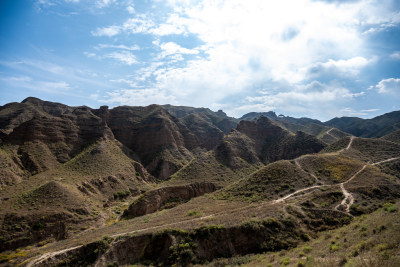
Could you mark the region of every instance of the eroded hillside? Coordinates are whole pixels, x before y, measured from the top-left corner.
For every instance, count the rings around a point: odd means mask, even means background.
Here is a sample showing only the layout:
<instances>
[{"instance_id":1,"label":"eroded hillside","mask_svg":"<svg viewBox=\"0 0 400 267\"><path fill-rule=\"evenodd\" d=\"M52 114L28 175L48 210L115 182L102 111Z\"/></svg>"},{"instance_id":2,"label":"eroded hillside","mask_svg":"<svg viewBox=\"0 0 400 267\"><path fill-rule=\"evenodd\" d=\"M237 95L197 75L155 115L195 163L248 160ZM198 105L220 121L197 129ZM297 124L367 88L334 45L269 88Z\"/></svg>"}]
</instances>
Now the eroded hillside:
<instances>
[{"instance_id":1,"label":"eroded hillside","mask_svg":"<svg viewBox=\"0 0 400 267\"><path fill-rule=\"evenodd\" d=\"M0 261L6 265L21 264L31 266L65 265L72 266L94 265L99 266L130 264L179 265L204 264L220 257L230 258L248 254L287 250L317 239L322 233L344 227L361 216L369 216L400 199L399 165L400 151L396 131L380 139L358 138L315 120L254 113L244 116L242 121L228 117L225 113L199 108L151 105L146 107L124 107L94 109L87 107L71 107L34 98L29 98L20 103L10 103L0 108L0 197L1 201L0 218ZM399 254L394 254L387 258L387 262L393 262ZM398 247L394 246L392 250L398 252Z\"/></svg>"}]
</instances>

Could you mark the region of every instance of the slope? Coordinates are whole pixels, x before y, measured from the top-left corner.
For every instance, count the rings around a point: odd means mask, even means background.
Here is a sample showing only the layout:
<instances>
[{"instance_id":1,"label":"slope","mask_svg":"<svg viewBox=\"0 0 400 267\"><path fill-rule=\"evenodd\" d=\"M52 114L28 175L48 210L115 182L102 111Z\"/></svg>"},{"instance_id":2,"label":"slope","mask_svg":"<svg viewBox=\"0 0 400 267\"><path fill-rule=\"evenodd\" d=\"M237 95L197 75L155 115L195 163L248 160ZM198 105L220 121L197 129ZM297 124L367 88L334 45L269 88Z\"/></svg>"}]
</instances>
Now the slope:
<instances>
[{"instance_id":1,"label":"slope","mask_svg":"<svg viewBox=\"0 0 400 267\"><path fill-rule=\"evenodd\" d=\"M364 119L353 117L349 117L335 118L326 122L325 121L325 125L332 126L337 128L345 132L361 137L381 137L397 130L400 128L400 111L394 111L371 119Z\"/></svg>"},{"instance_id":2,"label":"slope","mask_svg":"<svg viewBox=\"0 0 400 267\"><path fill-rule=\"evenodd\" d=\"M130 159L121 150L121 145L114 140L100 140L85 149L71 160L54 168L33 176L25 177L23 182L10 186L6 190L0 191L1 206L0 217L2 221L1 232L2 240L1 250L14 248L58 236L56 239L64 238L75 235L90 227L98 227L105 224L105 222L116 217L121 207L125 205L125 201L134 197L144 190L148 190L155 180L145 169L141 164ZM57 222L62 221L62 225ZM36 225L41 225L38 229Z\"/></svg>"}]
</instances>

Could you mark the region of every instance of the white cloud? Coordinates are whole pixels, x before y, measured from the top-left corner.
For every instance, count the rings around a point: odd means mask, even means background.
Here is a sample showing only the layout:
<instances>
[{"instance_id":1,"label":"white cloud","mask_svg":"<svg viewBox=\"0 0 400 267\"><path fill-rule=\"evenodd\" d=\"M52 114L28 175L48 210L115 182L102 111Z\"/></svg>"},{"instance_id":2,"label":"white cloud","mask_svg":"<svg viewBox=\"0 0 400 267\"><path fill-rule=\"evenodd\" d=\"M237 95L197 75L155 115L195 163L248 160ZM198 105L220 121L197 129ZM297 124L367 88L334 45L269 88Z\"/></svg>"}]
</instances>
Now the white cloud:
<instances>
[{"instance_id":1,"label":"white cloud","mask_svg":"<svg viewBox=\"0 0 400 267\"><path fill-rule=\"evenodd\" d=\"M346 1L346 4L334 4L322 1L304 0L287 0L275 1L253 0L246 1L232 0L209 1L203 0L168 0L173 12L162 17L156 17L149 12L145 15L136 13L129 19L115 29L113 33L138 34L149 34L155 41L166 35L180 35L178 38L156 44L162 49L146 62L147 66L135 73L134 82L152 88L157 88L161 94L174 96L175 100L182 104L201 106L217 105L227 99L239 96L246 100L235 112L247 106L260 108L275 107L285 107L292 110L305 110L310 109L324 111L327 105L336 111L335 104L362 96L365 92L353 92L339 85L315 85L311 88L310 81L315 80L322 76L330 81L341 78L356 80L363 68L376 62L377 58L366 51L364 31L370 28L396 21L396 16L385 16L394 13L384 4L380 4L376 1ZM200 45L194 49L184 48L180 38L188 36ZM285 84L286 88L279 87L277 91L266 89L262 99L255 90L277 84ZM181 54L195 55L184 59ZM161 60L168 56L168 62ZM245 99L246 94L251 96Z\"/></svg>"},{"instance_id":2,"label":"white cloud","mask_svg":"<svg viewBox=\"0 0 400 267\"><path fill-rule=\"evenodd\" d=\"M186 28L187 21L186 19L181 17L177 14L174 14L170 15L166 22L160 24L156 27L149 30L149 33L161 36L162 36L174 34L180 35L178 34L185 34L187 33Z\"/></svg>"},{"instance_id":3,"label":"white cloud","mask_svg":"<svg viewBox=\"0 0 400 267\"><path fill-rule=\"evenodd\" d=\"M400 60L400 51L399 51L392 53L390 56L390 58L397 60Z\"/></svg>"},{"instance_id":4,"label":"white cloud","mask_svg":"<svg viewBox=\"0 0 400 267\"><path fill-rule=\"evenodd\" d=\"M137 17L128 19L122 26L123 30L129 33L146 33L154 26L154 22L146 17L145 15L138 15Z\"/></svg>"},{"instance_id":5,"label":"white cloud","mask_svg":"<svg viewBox=\"0 0 400 267\"><path fill-rule=\"evenodd\" d=\"M328 85L315 81L303 86L296 86L290 90L282 88L276 92L269 93L264 91L259 92L259 96L250 97L246 97L242 105L236 108L228 110L228 113L238 116L251 111L266 111L279 109L293 114L301 114L310 116L310 114L315 114L314 117L324 117L329 118L336 115L337 110L336 105L337 102L347 103L357 97L364 95L364 92L357 93L353 93L349 90L345 88L332 85Z\"/></svg>"},{"instance_id":6,"label":"white cloud","mask_svg":"<svg viewBox=\"0 0 400 267\"><path fill-rule=\"evenodd\" d=\"M384 79L379 82L375 87L377 88L378 92L378 93L385 94L399 94L400 92L400 79L390 78L388 79Z\"/></svg>"},{"instance_id":7,"label":"white cloud","mask_svg":"<svg viewBox=\"0 0 400 267\"><path fill-rule=\"evenodd\" d=\"M161 57L164 57L169 55L180 54L198 54L199 52L198 50L194 49L189 49L182 47L179 45L173 42L166 42L168 43L163 43L159 45L163 52L162 51Z\"/></svg>"},{"instance_id":8,"label":"white cloud","mask_svg":"<svg viewBox=\"0 0 400 267\"><path fill-rule=\"evenodd\" d=\"M340 110L340 115L351 116L363 116L368 115L368 113L361 111L355 111L354 109L350 108L345 108Z\"/></svg>"},{"instance_id":9,"label":"white cloud","mask_svg":"<svg viewBox=\"0 0 400 267\"><path fill-rule=\"evenodd\" d=\"M109 58L117 60L125 64L130 65L137 63L137 61L135 55L134 55L128 51L122 51L120 52L113 52L105 55L106 58Z\"/></svg>"},{"instance_id":10,"label":"white cloud","mask_svg":"<svg viewBox=\"0 0 400 267\"><path fill-rule=\"evenodd\" d=\"M97 28L96 30L91 32L93 36L106 36L111 37L116 35L120 33L121 31L121 27L119 26L114 26L116 25L102 28Z\"/></svg>"},{"instance_id":11,"label":"white cloud","mask_svg":"<svg viewBox=\"0 0 400 267\"><path fill-rule=\"evenodd\" d=\"M175 98L172 96L167 94L163 91L159 89L153 88L146 89L128 89L118 90L111 92L107 93L107 98L99 102L112 103L118 103L124 105L142 105L159 104L172 103L172 104L176 103Z\"/></svg>"},{"instance_id":12,"label":"white cloud","mask_svg":"<svg viewBox=\"0 0 400 267\"><path fill-rule=\"evenodd\" d=\"M364 110L359 110L362 112L375 112L381 110L379 109L368 109Z\"/></svg>"},{"instance_id":13,"label":"white cloud","mask_svg":"<svg viewBox=\"0 0 400 267\"><path fill-rule=\"evenodd\" d=\"M97 49L105 49L112 48L126 50L134 51L135 50L140 50L140 47L137 45L136 45L129 46L120 44L122 45L103 44L99 44L99 45L94 48Z\"/></svg>"},{"instance_id":14,"label":"white cloud","mask_svg":"<svg viewBox=\"0 0 400 267\"><path fill-rule=\"evenodd\" d=\"M96 0L96 5L98 8L102 8L107 7L112 4L116 2L116 0L98 0L97 2Z\"/></svg>"},{"instance_id":15,"label":"white cloud","mask_svg":"<svg viewBox=\"0 0 400 267\"><path fill-rule=\"evenodd\" d=\"M328 69L331 68L337 68L347 72L348 71L352 72L357 71L358 71L358 69L363 67L367 65L369 61L367 59L357 56L359 57L354 57L350 59L346 60L341 59L336 61L331 59L327 62L322 64L323 67Z\"/></svg>"},{"instance_id":16,"label":"white cloud","mask_svg":"<svg viewBox=\"0 0 400 267\"><path fill-rule=\"evenodd\" d=\"M125 9L129 12L127 13L133 14L137 13L136 12L133 6L129 6Z\"/></svg>"},{"instance_id":17,"label":"white cloud","mask_svg":"<svg viewBox=\"0 0 400 267\"><path fill-rule=\"evenodd\" d=\"M89 58L93 58L97 56L96 55L95 53L86 52L86 50L83 54L87 57Z\"/></svg>"},{"instance_id":18,"label":"white cloud","mask_svg":"<svg viewBox=\"0 0 400 267\"><path fill-rule=\"evenodd\" d=\"M129 85L129 87L134 88L138 88L142 87L135 82L135 81L127 79L125 79L121 78L123 79L110 80L110 82L125 84Z\"/></svg>"},{"instance_id":19,"label":"white cloud","mask_svg":"<svg viewBox=\"0 0 400 267\"><path fill-rule=\"evenodd\" d=\"M12 76L10 77L0 77L0 80L5 82L13 87L20 89L24 88L25 89L30 89L36 91L58 94L64 94L69 92L72 88L70 84L64 81L49 81L35 80L28 76L22 76L16 77Z\"/></svg>"}]
</instances>

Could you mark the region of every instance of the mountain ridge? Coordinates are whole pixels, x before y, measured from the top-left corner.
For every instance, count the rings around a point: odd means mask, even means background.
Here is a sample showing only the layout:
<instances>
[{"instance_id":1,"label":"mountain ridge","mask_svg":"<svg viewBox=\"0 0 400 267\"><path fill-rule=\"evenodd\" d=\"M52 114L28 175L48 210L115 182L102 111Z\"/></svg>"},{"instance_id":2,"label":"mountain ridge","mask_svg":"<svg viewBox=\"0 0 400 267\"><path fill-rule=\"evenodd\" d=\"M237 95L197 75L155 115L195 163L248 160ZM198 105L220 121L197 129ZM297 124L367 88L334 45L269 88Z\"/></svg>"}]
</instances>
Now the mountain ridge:
<instances>
[{"instance_id":1,"label":"mountain ridge","mask_svg":"<svg viewBox=\"0 0 400 267\"><path fill-rule=\"evenodd\" d=\"M290 249L318 236L320 232L343 227L361 215L367 216L384 206L389 206L400 201L399 173L400 169L400 146L398 142L398 130L390 132L386 125L397 119L396 114L384 115L374 121L383 122L376 134L391 132L380 138L358 137L312 119L278 116L274 113L251 113L242 121L229 117L222 111L214 112L208 109L166 105L151 105L143 107L124 106L112 108L105 106L94 109L85 106L73 107L29 97L22 103L11 103L0 107L0 261L9 264L16 262L36 266L68 264L73 266L139 263L169 265L203 264L218 257L235 257L239 254L257 253ZM230 250L216 249L221 241Z\"/></svg>"}]
</instances>

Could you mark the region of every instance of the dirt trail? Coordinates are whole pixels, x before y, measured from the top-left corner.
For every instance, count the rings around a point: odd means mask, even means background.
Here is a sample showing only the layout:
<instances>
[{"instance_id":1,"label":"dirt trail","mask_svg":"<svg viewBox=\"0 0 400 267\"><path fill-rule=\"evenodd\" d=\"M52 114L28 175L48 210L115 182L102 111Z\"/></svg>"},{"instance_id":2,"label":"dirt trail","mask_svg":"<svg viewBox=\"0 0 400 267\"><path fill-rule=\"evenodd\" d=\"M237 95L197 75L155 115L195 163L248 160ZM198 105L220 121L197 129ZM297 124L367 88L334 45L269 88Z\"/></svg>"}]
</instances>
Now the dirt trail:
<instances>
[{"instance_id":1,"label":"dirt trail","mask_svg":"<svg viewBox=\"0 0 400 267\"><path fill-rule=\"evenodd\" d=\"M334 128L332 128L328 130L325 134L329 135L330 136L336 140L338 140L338 138L334 136L330 133Z\"/></svg>"},{"instance_id":2,"label":"dirt trail","mask_svg":"<svg viewBox=\"0 0 400 267\"><path fill-rule=\"evenodd\" d=\"M325 187L331 187L339 185L345 197L345 199L339 205L334 208L335 211L342 212L339 208L341 205L346 207L345 210L346 214L349 214L350 208L354 202L354 196L345 189L344 185L354 179L358 175L369 165L376 165L398 159L400 159L400 157L380 161L376 163L370 164L366 164L358 171L354 175L344 182L339 184L325 185L316 185L300 189L292 193L278 199L269 201L262 202L256 206L252 204L232 210L219 212L217 213L211 214L197 218L180 221L162 225L139 229L132 231L111 235L111 237L115 237L127 235L165 227L173 226L178 225L183 223L199 221L207 219L216 216L222 215L247 209L251 207L260 207L268 205L273 205L281 203L290 198L302 192L318 188ZM78 248L82 247L82 245L69 248L62 250L47 253L38 258L33 260L27 264L27 267L36 266L34 265L39 264L47 259ZM346 149L350 149L354 137L352 137ZM299 165L301 169L301 165Z\"/></svg>"},{"instance_id":3,"label":"dirt trail","mask_svg":"<svg viewBox=\"0 0 400 267\"><path fill-rule=\"evenodd\" d=\"M304 173L306 173L315 179L315 182L319 182L319 180L315 174L308 172L305 171L301 165L299 161L299 159L303 158L302 157L302 156L300 157L295 159L294 161L297 167L301 169Z\"/></svg>"},{"instance_id":4,"label":"dirt trail","mask_svg":"<svg viewBox=\"0 0 400 267\"><path fill-rule=\"evenodd\" d=\"M350 139L350 141L348 145L345 149L345 150L349 150L350 149L354 139L356 138L353 136L351 136Z\"/></svg>"},{"instance_id":5,"label":"dirt trail","mask_svg":"<svg viewBox=\"0 0 400 267\"><path fill-rule=\"evenodd\" d=\"M341 152L349 150L351 148L353 141L356 137L354 136L352 136L351 135L350 140L346 148L344 148L338 151L337 153L341 153Z\"/></svg>"},{"instance_id":6,"label":"dirt trail","mask_svg":"<svg viewBox=\"0 0 400 267\"><path fill-rule=\"evenodd\" d=\"M309 187L301 189L300 189L288 195L272 201L274 202L272 203L278 203L282 202L291 197L299 193L312 189L317 188L324 187L324 185L318 185Z\"/></svg>"},{"instance_id":7,"label":"dirt trail","mask_svg":"<svg viewBox=\"0 0 400 267\"><path fill-rule=\"evenodd\" d=\"M61 250L53 252L46 253L42 255L42 256L38 258L33 260L26 265L26 267L30 267L41 263L46 260L53 257L64 253L82 247L82 245L78 246L77 246Z\"/></svg>"},{"instance_id":8,"label":"dirt trail","mask_svg":"<svg viewBox=\"0 0 400 267\"><path fill-rule=\"evenodd\" d=\"M350 182L352 180L365 169L368 165L373 166L388 162L399 159L400 157L395 157L393 158L387 159L382 161L370 164L366 164L348 180L340 184L340 189L341 187L342 192L345 197L340 204L335 207L335 210L339 210L340 207L343 206L345 207L345 211L348 213L350 212L350 208L353 204L354 203L354 199L353 195L346 190L344 186L345 184ZM351 143L350 143L348 147L350 147Z\"/></svg>"},{"instance_id":9,"label":"dirt trail","mask_svg":"<svg viewBox=\"0 0 400 267\"><path fill-rule=\"evenodd\" d=\"M400 159L400 157L396 157L392 158L385 160L375 163L371 164L373 166L384 163L399 159Z\"/></svg>"}]
</instances>

